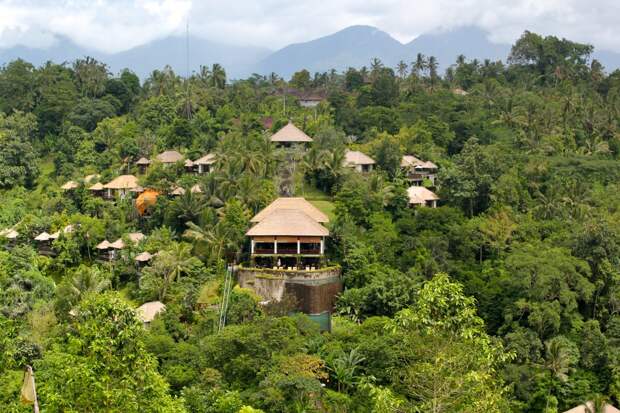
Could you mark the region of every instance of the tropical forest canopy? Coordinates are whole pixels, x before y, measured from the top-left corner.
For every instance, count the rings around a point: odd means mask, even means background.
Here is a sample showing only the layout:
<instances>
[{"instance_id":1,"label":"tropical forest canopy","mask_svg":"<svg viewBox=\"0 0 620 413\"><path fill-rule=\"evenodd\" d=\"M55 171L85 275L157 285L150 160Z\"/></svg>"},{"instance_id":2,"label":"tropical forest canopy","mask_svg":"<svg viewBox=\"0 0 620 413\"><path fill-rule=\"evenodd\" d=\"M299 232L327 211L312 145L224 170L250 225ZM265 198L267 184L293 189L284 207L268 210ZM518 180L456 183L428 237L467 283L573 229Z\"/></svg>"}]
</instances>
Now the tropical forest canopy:
<instances>
[{"instance_id":1,"label":"tropical forest canopy","mask_svg":"<svg viewBox=\"0 0 620 413\"><path fill-rule=\"evenodd\" d=\"M214 65L184 78L165 67L141 81L130 69L112 75L104 63L87 57L68 64L47 63L39 68L19 59L0 68L0 230L14 229L17 239L0 238L0 412L28 412L32 407L18 404L24 366L33 365L42 412L194 412L199 413L276 412L561 412L594 398L620 403L620 72L607 73L591 56L592 46L526 32L515 44L507 62L479 61L460 56L445 73L438 73L436 58L421 55L392 69L376 59L366 67L323 73L296 72L289 81L272 74L228 83L224 67ZM284 302L263 306L254 291L233 287L224 329L217 328L226 264L245 259L251 217L282 193L306 197L330 216L329 261L341 267L345 289L336 303L331 334L323 331L305 315L291 313ZM122 174L136 174L142 186L163 193L176 186L188 189L179 197L158 196L145 217L137 213L131 198L108 201L92 195L83 178L94 173L105 183ZM439 165L436 190L441 199L438 208L409 208L401 156L411 154ZM212 173L200 175L186 173L182 162L169 168L155 162L140 176L135 161L173 148L192 161L212 152L218 158ZM276 149L267 138L290 120L315 140L307 151ZM346 148L362 151L377 161L376 171L364 175L342 166ZM146 329L133 312L139 304L155 300L164 302L167 308ZM113 262L97 260L97 243L124 237L128 245ZM61 230L71 223L75 229L53 241L54 255L39 255L34 236ZM325 97L316 108L301 107L298 97L304 94ZM133 258L142 250L157 255L145 266L137 267ZM139 231L148 235L138 248L126 240L126 234ZM81 184L71 192L60 188L69 179Z\"/></svg>"}]
</instances>

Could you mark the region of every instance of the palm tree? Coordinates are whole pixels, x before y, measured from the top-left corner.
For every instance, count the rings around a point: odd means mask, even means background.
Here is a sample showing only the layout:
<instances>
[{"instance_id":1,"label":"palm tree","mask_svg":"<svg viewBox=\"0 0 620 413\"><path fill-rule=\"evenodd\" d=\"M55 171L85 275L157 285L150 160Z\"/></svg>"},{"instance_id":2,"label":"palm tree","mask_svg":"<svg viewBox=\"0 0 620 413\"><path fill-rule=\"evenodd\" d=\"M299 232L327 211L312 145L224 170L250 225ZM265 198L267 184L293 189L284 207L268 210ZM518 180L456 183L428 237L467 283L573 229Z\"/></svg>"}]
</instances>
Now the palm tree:
<instances>
[{"instance_id":1,"label":"palm tree","mask_svg":"<svg viewBox=\"0 0 620 413\"><path fill-rule=\"evenodd\" d=\"M328 364L328 368L333 374L337 384L337 389L339 392L351 388L357 384L357 372L359 365L366 359L359 354L359 350L354 348L348 353L342 352Z\"/></svg>"},{"instance_id":2,"label":"palm tree","mask_svg":"<svg viewBox=\"0 0 620 413\"><path fill-rule=\"evenodd\" d=\"M220 64L216 63L212 65L211 72L212 86L221 89L225 88L226 80L226 74L224 68Z\"/></svg>"},{"instance_id":3,"label":"palm tree","mask_svg":"<svg viewBox=\"0 0 620 413\"><path fill-rule=\"evenodd\" d=\"M438 63L436 57L432 56L430 56L428 60L428 62L427 66L429 71L429 75L431 86L431 90L433 90L436 83L438 79Z\"/></svg>"},{"instance_id":4,"label":"palm tree","mask_svg":"<svg viewBox=\"0 0 620 413\"><path fill-rule=\"evenodd\" d=\"M605 408L607 404L607 398L601 394L597 394L593 396L591 401L584 403L585 413L605 413Z\"/></svg>"},{"instance_id":5,"label":"palm tree","mask_svg":"<svg viewBox=\"0 0 620 413\"><path fill-rule=\"evenodd\" d=\"M196 222L206 207L204 196L199 193L195 193L190 190L186 190L184 194L178 197L174 202L173 207L177 218L184 222Z\"/></svg>"},{"instance_id":6,"label":"palm tree","mask_svg":"<svg viewBox=\"0 0 620 413\"><path fill-rule=\"evenodd\" d=\"M110 287L110 281L104 277L101 270L96 267L87 267L85 268L80 268L70 280L69 285L71 293L75 299L75 302L79 301L81 297L90 292L98 293L107 289Z\"/></svg>"},{"instance_id":7,"label":"palm tree","mask_svg":"<svg viewBox=\"0 0 620 413\"><path fill-rule=\"evenodd\" d=\"M217 262L222 258L236 252L237 245L232 240L232 235L229 230L225 228L219 221L216 224L212 221L205 225L199 226L191 222L188 223L188 228L183 235L187 238L191 239L196 242L205 243L209 248L209 256L213 261Z\"/></svg>"},{"instance_id":8,"label":"palm tree","mask_svg":"<svg viewBox=\"0 0 620 413\"><path fill-rule=\"evenodd\" d=\"M421 76L426 69L427 65L425 56L421 53L418 53L415 61L413 64L413 69L417 76Z\"/></svg>"},{"instance_id":9,"label":"palm tree","mask_svg":"<svg viewBox=\"0 0 620 413\"><path fill-rule=\"evenodd\" d=\"M180 278L183 274L188 272L191 268L194 260L194 258L191 252L191 245L184 243L171 243L169 249L162 251L157 255L155 267L163 277L163 282L162 287L159 293L159 297L160 301L163 301L171 284Z\"/></svg>"},{"instance_id":10,"label":"palm tree","mask_svg":"<svg viewBox=\"0 0 620 413\"><path fill-rule=\"evenodd\" d=\"M572 358L567 347L561 339L556 337L545 342L546 354L545 366L551 375L552 379L558 380L565 383L568 379L568 375L572 362ZM547 408L550 399L552 388L550 384L547 397Z\"/></svg>"},{"instance_id":11,"label":"palm tree","mask_svg":"<svg viewBox=\"0 0 620 413\"><path fill-rule=\"evenodd\" d=\"M408 65L402 60L400 60L397 65L397 72L400 78L400 79L404 79L407 76L408 72Z\"/></svg>"}]
</instances>

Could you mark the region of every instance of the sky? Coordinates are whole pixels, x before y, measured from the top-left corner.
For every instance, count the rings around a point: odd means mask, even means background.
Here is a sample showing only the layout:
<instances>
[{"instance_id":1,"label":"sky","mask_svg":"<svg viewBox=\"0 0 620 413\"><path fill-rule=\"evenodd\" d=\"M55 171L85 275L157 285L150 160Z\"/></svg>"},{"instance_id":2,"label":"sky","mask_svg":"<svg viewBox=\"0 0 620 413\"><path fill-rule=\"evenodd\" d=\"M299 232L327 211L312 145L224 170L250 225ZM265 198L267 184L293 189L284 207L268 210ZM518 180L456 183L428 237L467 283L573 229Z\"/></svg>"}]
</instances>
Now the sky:
<instances>
[{"instance_id":1,"label":"sky","mask_svg":"<svg viewBox=\"0 0 620 413\"><path fill-rule=\"evenodd\" d=\"M59 37L67 37L79 45L102 52L112 53L129 49L166 36L184 34L187 23L192 35L227 44L259 46L274 50L291 43L311 40L357 24L377 26L402 42L407 42L424 33L445 31L464 26L476 26L487 31L492 42L511 44L525 29L543 34L551 34L577 41L594 44L597 49L620 51L620 0L340 0L231 0L227 1L199 0L0 0L0 48L22 45L38 48L46 48L54 44Z\"/></svg>"}]
</instances>

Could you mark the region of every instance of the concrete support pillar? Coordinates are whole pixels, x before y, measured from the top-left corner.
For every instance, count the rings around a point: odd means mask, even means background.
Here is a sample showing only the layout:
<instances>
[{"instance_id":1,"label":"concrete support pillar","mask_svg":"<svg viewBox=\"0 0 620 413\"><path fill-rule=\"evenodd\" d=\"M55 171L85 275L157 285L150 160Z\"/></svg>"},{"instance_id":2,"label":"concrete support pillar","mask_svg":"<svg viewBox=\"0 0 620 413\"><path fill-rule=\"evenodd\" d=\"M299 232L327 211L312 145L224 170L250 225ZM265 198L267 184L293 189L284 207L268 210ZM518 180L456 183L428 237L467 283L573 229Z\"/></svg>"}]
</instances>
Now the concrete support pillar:
<instances>
[{"instance_id":1,"label":"concrete support pillar","mask_svg":"<svg viewBox=\"0 0 620 413\"><path fill-rule=\"evenodd\" d=\"M301 252L300 245L300 241L298 237L297 242L297 254L300 254Z\"/></svg>"},{"instance_id":2,"label":"concrete support pillar","mask_svg":"<svg viewBox=\"0 0 620 413\"><path fill-rule=\"evenodd\" d=\"M254 239L251 239L251 254L254 254L255 248L255 243Z\"/></svg>"},{"instance_id":3,"label":"concrete support pillar","mask_svg":"<svg viewBox=\"0 0 620 413\"><path fill-rule=\"evenodd\" d=\"M277 254L278 252L278 244L277 239L278 238L274 239L274 254Z\"/></svg>"},{"instance_id":4,"label":"concrete support pillar","mask_svg":"<svg viewBox=\"0 0 620 413\"><path fill-rule=\"evenodd\" d=\"M323 255L324 253L324 238L321 238L320 247L320 254Z\"/></svg>"}]
</instances>

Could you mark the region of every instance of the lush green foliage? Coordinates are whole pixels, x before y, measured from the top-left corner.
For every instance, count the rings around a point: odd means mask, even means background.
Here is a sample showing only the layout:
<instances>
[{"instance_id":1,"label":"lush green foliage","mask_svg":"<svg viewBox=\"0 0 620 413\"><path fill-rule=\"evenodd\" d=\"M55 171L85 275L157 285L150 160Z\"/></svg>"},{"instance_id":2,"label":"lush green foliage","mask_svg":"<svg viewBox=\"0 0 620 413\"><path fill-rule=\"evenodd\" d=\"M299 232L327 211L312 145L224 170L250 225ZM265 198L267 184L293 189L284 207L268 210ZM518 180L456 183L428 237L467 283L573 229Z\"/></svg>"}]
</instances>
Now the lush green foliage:
<instances>
[{"instance_id":1,"label":"lush green foliage","mask_svg":"<svg viewBox=\"0 0 620 413\"><path fill-rule=\"evenodd\" d=\"M375 59L368 68L318 74L300 71L288 82L273 74L228 83L222 66L205 67L185 80L168 68L155 71L142 83L129 69L112 76L104 64L88 57L66 66L50 63L38 68L18 59L0 70L0 230L13 227L19 234L16 240L0 239L0 411L28 411L17 404L22 370L27 363L34 366L42 411L275 412L560 412L590 399L620 402L620 72L608 73L591 57L591 46L526 32L515 44L508 62L468 61L463 55L441 76L434 58L421 55L392 69ZM345 289L336 302L332 333L322 333L307 316L289 313L288 303L264 306L252 291L232 288L225 329L217 330L226 263L247 260L250 218L280 194L306 197L331 216L328 260L342 267ZM441 199L439 208L409 208L401 156L411 153L440 166L435 188ZM92 195L84 177L99 173L102 183L126 173L139 175L140 185L162 192L141 217L130 199L107 201ZM215 153L214 171L206 174L187 174L185 166L154 163L142 174L134 162L172 148L191 160ZM290 119L315 140L309 148L275 149L267 138ZM342 166L346 148L362 151L377 160L377 170L363 175ZM162 300L168 308L145 329L131 308L150 300ZM100 260L96 244L123 238L127 247L112 261ZM303 108L289 91L327 96L316 108ZM48 247L54 254L39 254L34 237L44 231L60 235ZM147 264L136 265L135 256L144 251L157 255ZM126 236L140 230L148 237L135 245ZM79 183L76 190L64 191L59 187L69 179ZM176 186L185 189L184 196L167 195Z\"/></svg>"}]
</instances>

